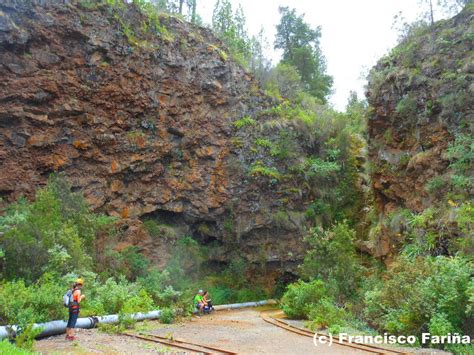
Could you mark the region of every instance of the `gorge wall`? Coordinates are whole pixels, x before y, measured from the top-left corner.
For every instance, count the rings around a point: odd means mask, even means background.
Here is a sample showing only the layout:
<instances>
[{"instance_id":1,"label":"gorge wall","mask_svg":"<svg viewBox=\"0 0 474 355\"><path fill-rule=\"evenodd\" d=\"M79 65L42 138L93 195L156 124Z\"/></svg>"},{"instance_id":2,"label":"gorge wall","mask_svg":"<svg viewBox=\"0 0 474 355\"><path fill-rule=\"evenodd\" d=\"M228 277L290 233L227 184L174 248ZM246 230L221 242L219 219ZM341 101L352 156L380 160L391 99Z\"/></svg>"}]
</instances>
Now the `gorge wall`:
<instances>
[{"instance_id":1,"label":"gorge wall","mask_svg":"<svg viewBox=\"0 0 474 355\"><path fill-rule=\"evenodd\" d=\"M222 44L210 31L168 16L150 17L131 5L112 6L93 2L28 1L8 0L0 2L0 195L7 203L23 195L32 198L37 188L43 186L51 173L60 171L65 174L75 190L82 191L93 209L119 218L123 237L117 248L135 244L159 265L169 258L169 249L180 236L188 235L212 249L208 256L212 262L224 264L240 256L250 264L262 263L272 268L291 272L302 258L304 249L301 237L305 226L304 213L309 199L295 179L286 177L285 173L297 159L279 159L256 149L254 142L259 136L277 140L282 125L296 136L294 147L302 158L315 148L299 137L291 122L276 124L268 110L275 104L263 94L256 83L225 51ZM163 236L151 236L141 223L151 219L161 226Z\"/></svg>"},{"instance_id":2,"label":"gorge wall","mask_svg":"<svg viewBox=\"0 0 474 355\"><path fill-rule=\"evenodd\" d=\"M370 170L375 198L380 221L401 208L414 212L421 212L430 207L457 198L462 201L462 194L473 197L472 187L463 187L456 195L452 190L450 198L448 184L452 171L447 150L458 135L472 136L474 128L474 83L474 56L473 52L474 12L471 4L455 17L415 30L387 56L381 59L370 74L367 95L370 107L368 125ZM397 247L403 234L403 224L392 220L393 223L381 223L373 244L373 253L377 256L386 256ZM447 217L445 225L453 221ZM448 202L453 206L460 203Z\"/></svg>"}]
</instances>

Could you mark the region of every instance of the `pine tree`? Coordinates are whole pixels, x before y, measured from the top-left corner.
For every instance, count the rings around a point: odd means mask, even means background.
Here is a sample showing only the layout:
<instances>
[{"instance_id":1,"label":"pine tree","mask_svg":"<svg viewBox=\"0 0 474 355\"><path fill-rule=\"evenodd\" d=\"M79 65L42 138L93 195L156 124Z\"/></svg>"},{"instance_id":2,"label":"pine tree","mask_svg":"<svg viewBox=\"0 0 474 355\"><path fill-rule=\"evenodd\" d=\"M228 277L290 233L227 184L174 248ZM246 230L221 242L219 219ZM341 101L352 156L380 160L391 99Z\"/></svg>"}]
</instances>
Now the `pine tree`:
<instances>
[{"instance_id":1,"label":"pine tree","mask_svg":"<svg viewBox=\"0 0 474 355\"><path fill-rule=\"evenodd\" d=\"M304 21L304 15L298 16L295 9L290 9L287 7L280 7L279 9L281 16L280 22L277 26L277 33L274 45L275 49L283 49L283 57L282 62L294 66L298 71L301 77L306 92L319 99L324 102L331 91L332 81L332 77L326 74L326 66L325 59L321 52L319 40L321 35L321 27L313 29Z\"/></svg>"}]
</instances>

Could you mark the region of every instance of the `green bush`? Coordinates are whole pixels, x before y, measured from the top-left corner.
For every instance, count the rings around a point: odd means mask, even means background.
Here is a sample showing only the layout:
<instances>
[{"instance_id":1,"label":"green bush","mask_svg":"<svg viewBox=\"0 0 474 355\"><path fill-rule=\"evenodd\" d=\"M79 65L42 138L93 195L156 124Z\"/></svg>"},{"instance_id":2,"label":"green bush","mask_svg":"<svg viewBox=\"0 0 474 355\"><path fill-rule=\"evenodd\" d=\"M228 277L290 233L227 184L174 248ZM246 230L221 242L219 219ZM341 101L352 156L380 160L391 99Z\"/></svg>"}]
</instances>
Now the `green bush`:
<instances>
[{"instance_id":1,"label":"green bush","mask_svg":"<svg viewBox=\"0 0 474 355\"><path fill-rule=\"evenodd\" d=\"M417 111L417 103L416 98L415 98L408 95L402 98L398 103L396 107L396 111L400 114L406 116L415 115Z\"/></svg>"},{"instance_id":2,"label":"green bush","mask_svg":"<svg viewBox=\"0 0 474 355\"><path fill-rule=\"evenodd\" d=\"M329 298L324 297L316 304L311 308L308 315L308 319L310 320L310 328L313 329L328 328L341 327L345 325L345 321L348 317L348 316L345 310L335 305L333 300Z\"/></svg>"},{"instance_id":3,"label":"green bush","mask_svg":"<svg viewBox=\"0 0 474 355\"><path fill-rule=\"evenodd\" d=\"M4 275L7 279L22 278L29 283L38 280L44 272L48 271L61 276L73 270L77 272L88 269L92 266L92 261L89 255L93 255L93 241L97 232L111 224L112 219L104 216L94 214L88 210L84 199L80 194L71 192L70 187L64 177L59 175L52 175L46 187L37 191L35 202L29 204L23 199L9 206L0 218L0 230L4 235L0 242L0 246L4 253Z\"/></svg>"},{"instance_id":4,"label":"green bush","mask_svg":"<svg viewBox=\"0 0 474 355\"><path fill-rule=\"evenodd\" d=\"M425 186L426 191L431 194L436 193L446 185L445 181L442 176L435 176L428 181Z\"/></svg>"},{"instance_id":5,"label":"green bush","mask_svg":"<svg viewBox=\"0 0 474 355\"><path fill-rule=\"evenodd\" d=\"M450 167L459 173L467 173L471 171L474 167L474 137L471 135L460 134L455 137L454 142L450 143L447 151L449 160L451 160Z\"/></svg>"},{"instance_id":6,"label":"green bush","mask_svg":"<svg viewBox=\"0 0 474 355\"><path fill-rule=\"evenodd\" d=\"M248 116L244 116L244 117L240 119L235 121L233 124L237 129L240 129L247 126L252 126L256 124L258 122L252 118Z\"/></svg>"},{"instance_id":7,"label":"green bush","mask_svg":"<svg viewBox=\"0 0 474 355\"><path fill-rule=\"evenodd\" d=\"M46 274L36 283L29 286L25 285L23 280L8 282L3 282L0 286L0 324L18 324L22 327L26 327L29 323L50 321L52 319L61 319L65 317L66 313L61 301L61 296L64 294L67 287L61 287L50 274Z\"/></svg>"},{"instance_id":8,"label":"green bush","mask_svg":"<svg viewBox=\"0 0 474 355\"><path fill-rule=\"evenodd\" d=\"M250 167L249 175L254 176L261 176L266 177L274 181L278 181L282 179L282 175L281 174L277 169L273 167L269 167L265 166L262 162L259 161L255 163Z\"/></svg>"},{"instance_id":9,"label":"green bush","mask_svg":"<svg viewBox=\"0 0 474 355\"><path fill-rule=\"evenodd\" d=\"M143 223L146 229L150 235L154 238L174 238L176 237L176 233L172 227L165 225L157 223L156 221L151 219L146 219Z\"/></svg>"},{"instance_id":10,"label":"green bush","mask_svg":"<svg viewBox=\"0 0 474 355\"><path fill-rule=\"evenodd\" d=\"M467 318L469 298L468 291L473 282L470 276L473 271L473 266L469 261L461 257L422 257L412 258L401 256L393 264L383 277L384 281L372 290L366 292L365 299L365 317L380 330L384 330L396 334L413 334L419 336L423 330L431 328L437 332L442 332L448 329L459 331L463 323Z\"/></svg>"},{"instance_id":11,"label":"green bush","mask_svg":"<svg viewBox=\"0 0 474 355\"><path fill-rule=\"evenodd\" d=\"M33 351L33 345L36 337L41 333L42 329L40 328L34 328L34 324L28 324L26 327L20 328L16 335L15 342L16 346L23 349L31 351L32 349Z\"/></svg>"},{"instance_id":12,"label":"green bush","mask_svg":"<svg viewBox=\"0 0 474 355\"><path fill-rule=\"evenodd\" d=\"M173 323L175 317L175 313L174 309L168 307L161 309L160 322L165 324L169 324Z\"/></svg>"},{"instance_id":13,"label":"green bush","mask_svg":"<svg viewBox=\"0 0 474 355\"><path fill-rule=\"evenodd\" d=\"M337 224L328 230L318 227L313 228L305 238L308 248L301 269L301 274L304 279L321 279L325 281L329 288L332 294L340 300L349 299L355 296L356 291L362 277L362 267L357 255L354 243L355 235L355 231L349 227L346 221Z\"/></svg>"},{"instance_id":14,"label":"green bush","mask_svg":"<svg viewBox=\"0 0 474 355\"><path fill-rule=\"evenodd\" d=\"M17 355L25 355L36 354L32 352L31 351L19 348L14 345L7 340L4 340L0 341L0 354Z\"/></svg>"},{"instance_id":15,"label":"green bush","mask_svg":"<svg viewBox=\"0 0 474 355\"><path fill-rule=\"evenodd\" d=\"M300 318L307 319L311 310L325 297L327 297L327 289L323 281L319 280L316 280L309 282L300 281L289 285L287 290L283 296L281 302L284 313L291 318Z\"/></svg>"},{"instance_id":16,"label":"green bush","mask_svg":"<svg viewBox=\"0 0 474 355\"><path fill-rule=\"evenodd\" d=\"M135 246L130 246L120 252L120 257L122 262L126 268L126 278L132 281L136 280L136 278L141 277L147 274L150 262L150 261L139 252L139 248Z\"/></svg>"},{"instance_id":17,"label":"green bush","mask_svg":"<svg viewBox=\"0 0 474 355\"><path fill-rule=\"evenodd\" d=\"M122 313L128 314L140 312L146 312L150 311L154 309L154 304L153 300L146 290L142 289L134 296L128 298L125 302L121 310Z\"/></svg>"}]
</instances>

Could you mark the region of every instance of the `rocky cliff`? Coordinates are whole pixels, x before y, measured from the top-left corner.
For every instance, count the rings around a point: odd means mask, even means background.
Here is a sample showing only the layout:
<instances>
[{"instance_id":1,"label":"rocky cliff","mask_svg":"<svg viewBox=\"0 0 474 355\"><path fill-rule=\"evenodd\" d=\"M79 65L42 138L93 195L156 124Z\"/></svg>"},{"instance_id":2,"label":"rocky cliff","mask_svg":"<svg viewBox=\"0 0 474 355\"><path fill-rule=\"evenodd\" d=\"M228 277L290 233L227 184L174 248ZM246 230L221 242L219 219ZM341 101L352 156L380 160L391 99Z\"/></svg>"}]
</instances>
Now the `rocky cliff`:
<instances>
[{"instance_id":1,"label":"rocky cliff","mask_svg":"<svg viewBox=\"0 0 474 355\"><path fill-rule=\"evenodd\" d=\"M76 190L82 190L93 209L121 218L123 236L118 248L134 244L159 264L167 260L169 247L181 236L188 235L211 248L210 261L224 264L237 257L244 257L249 264L262 263L290 271L302 257L304 248L301 239L305 223L303 213L307 205L306 194L285 173L295 161L264 153L256 148L254 141L259 137L279 139L281 127L299 137L291 122L275 125L268 110L273 104L261 91L252 78L228 56L222 43L207 30L172 17L147 14L132 5L109 5L98 2L27 1L8 0L0 2L0 193L5 201L12 201L21 195L32 196L37 188L45 183L52 172L63 171ZM301 139L301 145L296 144L297 156L305 156L312 148ZM153 221L157 235L142 227L144 221Z\"/></svg>"},{"instance_id":2,"label":"rocky cliff","mask_svg":"<svg viewBox=\"0 0 474 355\"><path fill-rule=\"evenodd\" d=\"M378 63L370 74L367 95L370 106L370 115L368 123L369 149L369 158L371 162L371 176L380 220L398 209L406 209L413 212L420 212L445 200L449 189L445 186L452 172L447 147L461 134L472 137L473 130L474 86L472 81L474 74L473 36L474 26L472 5L468 5L460 14L449 20L441 21L433 25L414 29L400 45ZM385 256L395 247L403 233L403 224L394 222L391 226L382 224L374 246L374 255ZM465 191L472 196L473 191Z\"/></svg>"}]
</instances>

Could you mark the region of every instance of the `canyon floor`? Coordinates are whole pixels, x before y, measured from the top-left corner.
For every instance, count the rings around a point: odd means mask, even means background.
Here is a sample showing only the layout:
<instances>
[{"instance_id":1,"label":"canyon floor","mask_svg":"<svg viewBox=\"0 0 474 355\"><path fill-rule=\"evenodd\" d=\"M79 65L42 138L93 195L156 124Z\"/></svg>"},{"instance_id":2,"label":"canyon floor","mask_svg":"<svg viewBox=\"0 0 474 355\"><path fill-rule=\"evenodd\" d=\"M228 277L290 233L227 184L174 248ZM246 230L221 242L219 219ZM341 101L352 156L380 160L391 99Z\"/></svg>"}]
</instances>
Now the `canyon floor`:
<instances>
[{"instance_id":1,"label":"canyon floor","mask_svg":"<svg viewBox=\"0 0 474 355\"><path fill-rule=\"evenodd\" d=\"M182 320L172 324L162 324L157 321L147 321L138 323L132 333L147 333L209 346L242 354L335 354L339 355L352 354L370 354L367 352L336 344L315 346L312 339L285 330L265 322L259 314L268 307L235 310L217 311L210 315ZM194 352L120 335L107 334L96 329L77 329L77 341L71 342L65 340L63 335L50 337L36 342L35 350L42 354L154 354L158 353L171 354L201 354ZM443 355L451 353L433 349L398 348L407 354L428 355ZM294 326L303 327L303 321L290 321Z\"/></svg>"},{"instance_id":2,"label":"canyon floor","mask_svg":"<svg viewBox=\"0 0 474 355\"><path fill-rule=\"evenodd\" d=\"M262 321L259 309L242 309L244 310L220 311L200 318L194 317L188 320L169 325L161 324L157 322L149 322L138 324L136 330L167 337L172 336L177 339L194 342L244 354L307 354L311 353L326 354L364 354L364 352L336 345L316 348L311 338L300 336ZM184 353L192 353L150 342L143 341L120 335L111 335L101 332L96 329L88 330L79 329L77 340L71 343L65 340L63 336L57 336L38 341L34 349L43 354L86 354L90 353L115 354Z\"/></svg>"}]
</instances>

